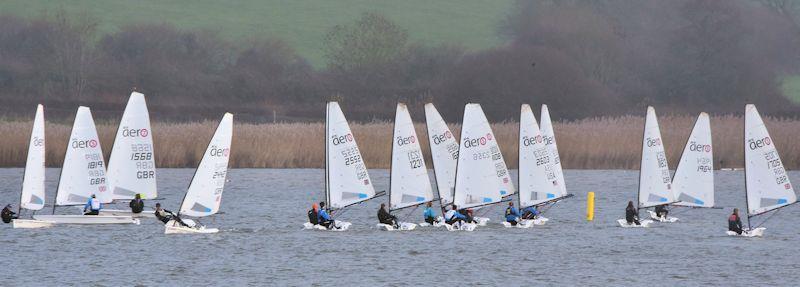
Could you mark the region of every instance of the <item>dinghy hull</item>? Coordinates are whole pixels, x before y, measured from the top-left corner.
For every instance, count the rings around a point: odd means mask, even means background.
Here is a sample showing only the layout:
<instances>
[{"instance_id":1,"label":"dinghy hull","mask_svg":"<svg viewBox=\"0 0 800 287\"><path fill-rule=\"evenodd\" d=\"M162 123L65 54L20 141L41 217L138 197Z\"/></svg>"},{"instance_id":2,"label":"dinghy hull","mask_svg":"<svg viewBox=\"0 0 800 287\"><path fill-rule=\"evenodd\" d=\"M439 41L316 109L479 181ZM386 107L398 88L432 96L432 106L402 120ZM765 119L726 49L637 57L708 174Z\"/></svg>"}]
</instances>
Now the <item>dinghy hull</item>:
<instances>
[{"instance_id":1,"label":"dinghy hull","mask_svg":"<svg viewBox=\"0 0 800 287\"><path fill-rule=\"evenodd\" d=\"M478 225L474 223L459 223L461 224L456 224L452 225L446 224L445 225L448 231L474 231L474 230Z\"/></svg>"},{"instance_id":2,"label":"dinghy hull","mask_svg":"<svg viewBox=\"0 0 800 287\"><path fill-rule=\"evenodd\" d=\"M37 220L21 219L14 219L12 222L13 229L14 228L30 229L37 228L45 228L53 226L53 222Z\"/></svg>"},{"instance_id":3,"label":"dinghy hull","mask_svg":"<svg viewBox=\"0 0 800 287\"><path fill-rule=\"evenodd\" d=\"M214 228L206 228L205 226L197 224L193 220L189 219L183 219L182 221L189 226L184 226L179 224L173 220L168 221L165 225L165 229L164 234L209 234L218 233L220 229Z\"/></svg>"},{"instance_id":4,"label":"dinghy hull","mask_svg":"<svg viewBox=\"0 0 800 287\"><path fill-rule=\"evenodd\" d=\"M752 230L746 230L741 233L743 234L737 234L736 232L730 231L726 231L726 234L730 236L743 237L763 237L763 234L765 229L764 227L760 227Z\"/></svg>"},{"instance_id":5,"label":"dinghy hull","mask_svg":"<svg viewBox=\"0 0 800 287\"><path fill-rule=\"evenodd\" d=\"M153 210L147 211L143 211L140 213L134 213L129 210L104 209L100 210L100 215L111 216L130 216L134 218L155 218L155 214Z\"/></svg>"},{"instance_id":6,"label":"dinghy hull","mask_svg":"<svg viewBox=\"0 0 800 287\"><path fill-rule=\"evenodd\" d=\"M135 224L139 225L139 220L128 216L113 216L91 215L34 215L33 218L40 221L46 221L55 224Z\"/></svg>"},{"instance_id":7,"label":"dinghy hull","mask_svg":"<svg viewBox=\"0 0 800 287\"><path fill-rule=\"evenodd\" d=\"M529 228L534 226L535 225L545 225L548 220L549 222L549 218L540 217L532 220L523 219L525 220L520 220L518 224L517 225L513 225L510 223L506 221L502 222L502 226L509 228L515 227L516 228Z\"/></svg>"},{"instance_id":8,"label":"dinghy hull","mask_svg":"<svg viewBox=\"0 0 800 287\"><path fill-rule=\"evenodd\" d=\"M649 226L653 221L651 220L644 220L640 221L641 225L632 224L628 224L626 220L624 219L620 219L617 221L620 226L624 228L648 228Z\"/></svg>"},{"instance_id":9,"label":"dinghy hull","mask_svg":"<svg viewBox=\"0 0 800 287\"><path fill-rule=\"evenodd\" d=\"M671 216L663 217L658 217L656 213L654 211L648 210L646 211L650 214L650 218L655 221L663 223L673 223L678 221L679 219L675 217L669 217Z\"/></svg>"},{"instance_id":10,"label":"dinghy hull","mask_svg":"<svg viewBox=\"0 0 800 287\"><path fill-rule=\"evenodd\" d=\"M348 230L352 223L348 222L340 221L336 220L338 221L334 221L334 224L335 228L329 229L321 225L315 225L308 222L304 223L303 225L305 230L312 230L333 231L344 231Z\"/></svg>"},{"instance_id":11,"label":"dinghy hull","mask_svg":"<svg viewBox=\"0 0 800 287\"><path fill-rule=\"evenodd\" d=\"M377 228L381 230L388 231L409 231L414 230L417 226L417 224L405 222L400 222L399 224L399 228L395 228L394 226L389 225L380 223L376 225Z\"/></svg>"}]
</instances>

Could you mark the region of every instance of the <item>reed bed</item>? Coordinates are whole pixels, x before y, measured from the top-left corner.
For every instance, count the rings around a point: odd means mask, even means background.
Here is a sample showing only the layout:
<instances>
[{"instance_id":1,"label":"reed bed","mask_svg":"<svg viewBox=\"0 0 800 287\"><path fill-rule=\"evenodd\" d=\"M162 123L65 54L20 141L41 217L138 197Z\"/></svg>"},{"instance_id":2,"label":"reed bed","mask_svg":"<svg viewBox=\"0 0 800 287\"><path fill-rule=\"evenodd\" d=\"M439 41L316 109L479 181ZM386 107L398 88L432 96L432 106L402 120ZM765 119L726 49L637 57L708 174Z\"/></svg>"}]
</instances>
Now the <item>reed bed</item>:
<instances>
[{"instance_id":1,"label":"reed bed","mask_svg":"<svg viewBox=\"0 0 800 287\"><path fill-rule=\"evenodd\" d=\"M595 118L555 123L556 137L563 164L567 169L638 169L640 161L641 139L644 122L643 117L623 117ZM324 168L324 123L300 123L250 124L235 124L231 167L243 168ZM190 123L153 123L157 167L196 167L218 122L207 121ZM711 120L716 168L743 167L743 118L736 116L715 116ZM353 133L369 168L389 168L390 162L392 124L387 122L352 123ZM24 167L27 150L27 143L32 121L1 121L0 129L0 167ZM800 167L800 120L790 119L766 118L766 123L785 165L792 170ZM695 119L687 116L661 116L659 121L671 169L676 166ZM47 165L51 167L61 166L70 130L69 124L48 122L46 126ZM511 169L517 166L517 147L518 125L512 121L492 124L496 137L499 141L506 161ZM97 126L104 152L108 158L116 129L116 123L101 123ZM425 124L416 124L417 132L429 165L430 159ZM460 131L460 125L454 124L450 127L457 136Z\"/></svg>"}]
</instances>

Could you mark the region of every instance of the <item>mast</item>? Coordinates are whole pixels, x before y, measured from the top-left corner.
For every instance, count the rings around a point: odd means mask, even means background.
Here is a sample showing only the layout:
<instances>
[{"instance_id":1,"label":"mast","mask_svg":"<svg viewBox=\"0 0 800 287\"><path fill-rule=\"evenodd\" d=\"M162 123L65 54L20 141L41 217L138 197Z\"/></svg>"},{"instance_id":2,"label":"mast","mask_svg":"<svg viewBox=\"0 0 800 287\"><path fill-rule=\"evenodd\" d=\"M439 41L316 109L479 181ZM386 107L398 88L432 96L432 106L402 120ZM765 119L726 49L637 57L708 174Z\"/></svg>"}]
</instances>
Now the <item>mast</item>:
<instances>
[{"instance_id":1,"label":"mast","mask_svg":"<svg viewBox=\"0 0 800 287\"><path fill-rule=\"evenodd\" d=\"M330 108L330 101L326 105L326 110L325 133L325 183L325 201L326 205L328 205L326 209L331 210L330 203L330 185L329 180L330 182L329 175L330 171L329 170L329 142Z\"/></svg>"},{"instance_id":2,"label":"mast","mask_svg":"<svg viewBox=\"0 0 800 287\"><path fill-rule=\"evenodd\" d=\"M520 190L523 187L522 182L521 171L520 171L522 155L521 153L522 151L522 145L519 144L519 142L522 136L522 111L520 114L518 128L518 161L518 166L517 170L518 176L518 183ZM519 206L520 211L522 208L521 190L517 191ZM532 109L531 112L532 114Z\"/></svg>"},{"instance_id":3,"label":"mast","mask_svg":"<svg viewBox=\"0 0 800 287\"><path fill-rule=\"evenodd\" d=\"M646 114L643 127L642 142L642 146L640 156L639 182L637 189L637 206L636 210L637 212L637 217L640 206L641 198L640 199L641 193L642 171L642 167L644 164L644 159L645 143L644 139L646 136L647 119L647 115Z\"/></svg>"},{"instance_id":4,"label":"mast","mask_svg":"<svg viewBox=\"0 0 800 287\"><path fill-rule=\"evenodd\" d=\"M396 108L395 119L393 123L393 131L391 139L390 158L390 166L389 170L390 174L389 179L389 189L388 193L389 197L389 211L393 211L392 206L391 200L392 186L391 184L392 180L392 171L394 159L394 141L396 136L397 126L397 110ZM398 105L399 107L399 102Z\"/></svg>"}]
</instances>

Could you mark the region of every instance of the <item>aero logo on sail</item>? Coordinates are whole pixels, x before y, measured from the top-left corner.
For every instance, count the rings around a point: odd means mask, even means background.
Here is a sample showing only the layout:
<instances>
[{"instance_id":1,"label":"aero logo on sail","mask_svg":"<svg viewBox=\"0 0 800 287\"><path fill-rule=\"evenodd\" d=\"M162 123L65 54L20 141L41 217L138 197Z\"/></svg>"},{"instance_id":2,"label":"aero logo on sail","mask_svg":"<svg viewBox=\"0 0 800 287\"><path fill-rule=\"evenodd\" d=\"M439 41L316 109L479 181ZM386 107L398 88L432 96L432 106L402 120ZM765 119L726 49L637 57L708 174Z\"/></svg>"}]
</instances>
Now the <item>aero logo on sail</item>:
<instances>
[{"instance_id":1,"label":"aero logo on sail","mask_svg":"<svg viewBox=\"0 0 800 287\"><path fill-rule=\"evenodd\" d=\"M398 146L402 146L407 144L411 144L416 142L416 139L414 135L407 137L402 137L398 136L397 138L397 142Z\"/></svg>"},{"instance_id":2,"label":"aero logo on sail","mask_svg":"<svg viewBox=\"0 0 800 287\"><path fill-rule=\"evenodd\" d=\"M85 140L81 141L76 139L73 139L71 144L72 148L85 148L89 147L91 148L95 148L98 144L97 140L92 139L90 140Z\"/></svg>"},{"instance_id":3,"label":"aero logo on sail","mask_svg":"<svg viewBox=\"0 0 800 287\"><path fill-rule=\"evenodd\" d=\"M438 144L442 143L447 140L452 138L452 135L450 131L445 131L443 134L439 135L433 135L433 140L434 144L438 145Z\"/></svg>"},{"instance_id":4,"label":"aero logo on sail","mask_svg":"<svg viewBox=\"0 0 800 287\"><path fill-rule=\"evenodd\" d=\"M647 138L646 141L648 147L660 146L661 144L661 139L655 139Z\"/></svg>"},{"instance_id":5,"label":"aero logo on sail","mask_svg":"<svg viewBox=\"0 0 800 287\"><path fill-rule=\"evenodd\" d=\"M230 149L228 148L217 148L217 146L216 145L212 145L210 149L210 156L220 157L221 156L227 157L229 154Z\"/></svg>"},{"instance_id":6,"label":"aero logo on sail","mask_svg":"<svg viewBox=\"0 0 800 287\"><path fill-rule=\"evenodd\" d=\"M464 141L464 145L467 149L468 148L486 145L489 140L490 142L493 138L491 134L487 133L486 136L475 139L465 138Z\"/></svg>"},{"instance_id":7,"label":"aero logo on sail","mask_svg":"<svg viewBox=\"0 0 800 287\"><path fill-rule=\"evenodd\" d=\"M712 148L710 144L704 144L706 145L701 144L697 144L695 141L691 141L689 145L689 150L691 151L704 152L708 153L712 151L711 150Z\"/></svg>"},{"instance_id":8,"label":"aero logo on sail","mask_svg":"<svg viewBox=\"0 0 800 287\"><path fill-rule=\"evenodd\" d=\"M526 146L530 146L536 144L542 143L544 141L542 136L540 135L538 135L534 137L523 136L523 145Z\"/></svg>"},{"instance_id":9,"label":"aero logo on sail","mask_svg":"<svg viewBox=\"0 0 800 287\"><path fill-rule=\"evenodd\" d=\"M750 139L748 141L748 145L751 150L755 150L755 149L771 145L771 141L770 137L766 137L758 140Z\"/></svg>"},{"instance_id":10,"label":"aero logo on sail","mask_svg":"<svg viewBox=\"0 0 800 287\"><path fill-rule=\"evenodd\" d=\"M125 137L147 137L149 133L150 132L146 129L131 129L126 126L122 128L122 136Z\"/></svg>"},{"instance_id":11,"label":"aero logo on sail","mask_svg":"<svg viewBox=\"0 0 800 287\"><path fill-rule=\"evenodd\" d=\"M353 141L353 137L352 134L348 133L347 135L341 136L333 135L332 138L331 136L333 145L337 145L342 144L347 142L351 142Z\"/></svg>"},{"instance_id":12,"label":"aero logo on sail","mask_svg":"<svg viewBox=\"0 0 800 287\"><path fill-rule=\"evenodd\" d=\"M34 137L32 141L32 144L35 146L43 146L44 144L44 139L38 137Z\"/></svg>"}]
</instances>

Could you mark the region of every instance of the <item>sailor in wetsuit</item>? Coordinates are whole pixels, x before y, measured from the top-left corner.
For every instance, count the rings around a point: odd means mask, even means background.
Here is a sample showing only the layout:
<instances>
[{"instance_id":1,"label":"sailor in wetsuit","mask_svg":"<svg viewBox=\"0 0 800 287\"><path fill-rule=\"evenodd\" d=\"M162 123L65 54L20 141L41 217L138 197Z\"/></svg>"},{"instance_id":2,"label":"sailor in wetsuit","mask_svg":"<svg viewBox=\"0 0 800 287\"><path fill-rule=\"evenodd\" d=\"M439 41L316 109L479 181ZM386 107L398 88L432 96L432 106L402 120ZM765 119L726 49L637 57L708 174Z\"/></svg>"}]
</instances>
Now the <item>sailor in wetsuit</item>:
<instances>
[{"instance_id":1,"label":"sailor in wetsuit","mask_svg":"<svg viewBox=\"0 0 800 287\"><path fill-rule=\"evenodd\" d=\"M325 202L320 202L319 204L318 219L318 224L327 228L327 229L331 229L336 227L335 225L335 221L330 217L325 209Z\"/></svg>"},{"instance_id":2,"label":"sailor in wetsuit","mask_svg":"<svg viewBox=\"0 0 800 287\"><path fill-rule=\"evenodd\" d=\"M156 203L156 209L154 213L156 218L165 224L166 224L171 220L173 220L183 226L188 227L188 225L183 222L180 218L179 216L168 210L164 209L161 208L161 204L160 203Z\"/></svg>"},{"instance_id":3,"label":"sailor in wetsuit","mask_svg":"<svg viewBox=\"0 0 800 287\"><path fill-rule=\"evenodd\" d=\"M11 223L13 219L17 219L16 213L11 210L12 208L13 207L9 204L2 209L2 213L0 214L4 223Z\"/></svg>"},{"instance_id":4,"label":"sailor in wetsuit","mask_svg":"<svg viewBox=\"0 0 800 287\"><path fill-rule=\"evenodd\" d=\"M312 209L310 209L307 213L309 222L314 225L317 225L319 221L318 220L318 205L315 203L312 204Z\"/></svg>"},{"instance_id":5,"label":"sailor in wetsuit","mask_svg":"<svg viewBox=\"0 0 800 287\"><path fill-rule=\"evenodd\" d=\"M639 221L638 212L634 205L633 205L632 201L629 201L628 205L626 208L626 220L628 224L642 225Z\"/></svg>"},{"instance_id":6,"label":"sailor in wetsuit","mask_svg":"<svg viewBox=\"0 0 800 287\"><path fill-rule=\"evenodd\" d=\"M144 208L144 203L142 199L140 194L136 194L134 199L130 200L129 207L131 208L131 212L134 214L138 214L142 212Z\"/></svg>"},{"instance_id":7,"label":"sailor in wetsuit","mask_svg":"<svg viewBox=\"0 0 800 287\"><path fill-rule=\"evenodd\" d=\"M385 203L382 203L377 215L379 222L383 224L390 225L396 228L399 228L398 221L397 223L397 218L390 213L386 208Z\"/></svg>"},{"instance_id":8,"label":"sailor in wetsuit","mask_svg":"<svg viewBox=\"0 0 800 287\"><path fill-rule=\"evenodd\" d=\"M463 223L466 219L466 217L462 214L457 211L457 207L456 205L452 205L448 211L446 212L445 217L446 224L451 225L455 224L455 223L459 222Z\"/></svg>"},{"instance_id":9,"label":"sailor in wetsuit","mask_svg":"<svg viewBox=\"0 0 800 287\"><path fill-rule=\"evenodd\" d=\"M99 215L100 209L101 211L102 206L101 202L97 199L95 195L93 194L89 199L85 205L84 208L84 215Z\"/></svg>"},{"instance_id":10,"label":"sailor in wetsuit","mask_svg":"<svg viewBox=\"0 0 800 287\"><path fill-rule=\"evenodd\" d=\"M521 217L520 214L519 210L515 207L514 206L513 201L510 201L506 210L505 211L505 216L506 222L509 222L512 226L516 226Z\"/></svg>"},{"instance_id":11,"label":"sailor in wetsuit","mask_svg":"<svg viewBox=\"0 0 800 287\"><path fill-rule=\"evenodd\" d=\"M729 231L732 231L737 233L738 234L742 234L743 231L742 224L741 220L738 214L738 208L734 208L733 213L729 216L728 221L728 227Z\"/></svg>"},{"instance_id":12,"label":"sailor in wetsuit","mask_svg":"<svg viewBox=\"0 0 800 287\"><path fill-rule=\"evenodd\" d=\"M666 207L666 205L659 205L655 207L655 212L657 216L657 217L666 219L669 212Z\"/></svg>"},{"instance_id":13,"label":"sailor in wetsuit","mask_svg":"<svg viewBox=\"0 0 800 287\"><path fill-rule=\"evenodd\" d=\"M527 220L535 219L540 213L536 208L535 206L530 206L521 210L522 215L521 219L529 219Z\"/></svg>"},{"instance_id":14,"label":"sailor in wetsuit","mask_svg":"<svg viewBox=\"0 0 800 287\"><path fill-rule=\"evenodd\" d=\"M432 208L432 203L428 202L425 209L423 213L425 223L426 222L432 225L436 222L436 214L434 210Z\"/></svg>"}]
</instances>

